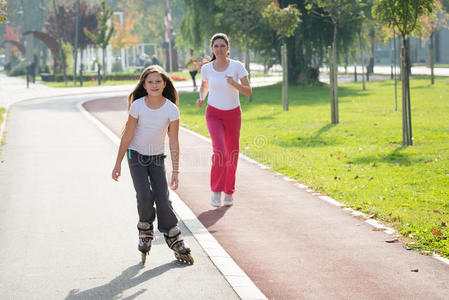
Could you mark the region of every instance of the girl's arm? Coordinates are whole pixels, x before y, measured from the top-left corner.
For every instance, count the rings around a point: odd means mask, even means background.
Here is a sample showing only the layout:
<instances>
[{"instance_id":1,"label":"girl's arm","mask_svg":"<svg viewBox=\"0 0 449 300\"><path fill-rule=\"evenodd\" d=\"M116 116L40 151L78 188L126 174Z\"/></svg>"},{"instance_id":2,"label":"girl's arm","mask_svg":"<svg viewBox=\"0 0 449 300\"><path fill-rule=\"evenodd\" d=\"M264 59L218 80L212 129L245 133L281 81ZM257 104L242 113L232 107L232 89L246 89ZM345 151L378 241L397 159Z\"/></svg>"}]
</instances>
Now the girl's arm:
<instances>
[{"instance_id":1,"label":"girl's arm","mask_svg":"<svg viewBox=\"0 0 449 300\"><path fill-rule=\"evenodd\" d=\"M121 139L116 161L114 168L112 172L112 180L113 178L116 182L117 181L121 174L121 163L126 152L131 142L134 135L135 130L137 123L137 119L129 115L122 138Z\"/></svg>"},{"instance_id":2,"label":"girl's arm","mask_svg":"<svg viewBox=\"0 0 449 300\"><path fill-rule=\"evenodd\" d=\"M208 82L206 81L202 81L199 94L200 96L196 103L198 107L200 107L202 106L207 95L209 90Z\"/></svg>"},{"instance_id":3,"label":"girl's arm","mask_svg":"<svg viewBox=\"0 0 449 300\"><path fill-rule=\"evenodd\" d=\"M176 190L178 186L179 181L178 177L179 173L179 153L180 153L178 136L179 130L179 119L169 123L168 133L169 139L169 145L171 157L172 165L172 174L170 186L171 190Z\"/></svg>"},{"instance_id":4,"label":"girl's arm","mask_svg":"<svg viewBox=\"0 0 449 300\"><path fill-rule=\"evenodd\" d=\"M252 92L252 89L249 82L248 77L249 76L246 76L240 79L240 81L241 83L236 82L233 78L232 76L228 76L227 74L227 82L238 90L243 94L247 96L251 96Z\"/></svg>"}]
</instances>

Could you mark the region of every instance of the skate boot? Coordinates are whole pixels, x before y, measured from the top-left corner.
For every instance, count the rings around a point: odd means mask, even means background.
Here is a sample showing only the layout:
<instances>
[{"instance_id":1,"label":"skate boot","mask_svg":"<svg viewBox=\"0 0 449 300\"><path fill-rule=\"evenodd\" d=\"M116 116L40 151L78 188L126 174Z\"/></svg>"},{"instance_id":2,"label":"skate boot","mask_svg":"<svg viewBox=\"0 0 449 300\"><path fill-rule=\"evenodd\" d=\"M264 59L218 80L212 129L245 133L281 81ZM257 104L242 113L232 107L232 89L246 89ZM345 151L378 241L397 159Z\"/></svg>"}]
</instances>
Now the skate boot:
<instances>
[{"instance_id":1,"label":"skate boot","mask_svg":"<svg viewBox=\"0 0 449 300\"><path fill-rule=\"evenodd\" d=\"M170 249L174 251L175 258L179 261L188 264L193 264L194 260L190 253L191 252L190 248L187 247L184 242L180 237L181 232L180 231L179 227L175 226L170 230L168 234L164 234L165 240Z\"/></svg>"},{"instance_id":2,"label":"skate boot","mask_svg":"<svg viewBox=\"0 0 449 300\"><path fill-rule=\"evenodd\" d=\"M148 254L151 248L152 241L154 237L153 231L153 227L151 224L144 222L139 222L137 226L137 227L139 231L139 242L138 249L141 253L141 260L143 265L144 265L146 261L146 257Z\"/></svg>"}]
</instances>

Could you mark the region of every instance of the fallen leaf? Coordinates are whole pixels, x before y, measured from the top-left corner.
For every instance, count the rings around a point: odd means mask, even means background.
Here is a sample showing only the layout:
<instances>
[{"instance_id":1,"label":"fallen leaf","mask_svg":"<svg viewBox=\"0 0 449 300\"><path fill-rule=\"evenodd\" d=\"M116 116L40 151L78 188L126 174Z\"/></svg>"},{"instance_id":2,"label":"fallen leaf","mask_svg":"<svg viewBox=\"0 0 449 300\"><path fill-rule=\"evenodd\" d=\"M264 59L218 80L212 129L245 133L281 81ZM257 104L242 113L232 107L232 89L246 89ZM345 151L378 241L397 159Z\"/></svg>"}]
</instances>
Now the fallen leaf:
<instances>
[{"instance_id":1,"label":"fallen leaf","mask_svg":"<svg viewBox=\"0 0 449 300\"><path fill-rule=\"evenodd\" d=\"M434 228L433 227L431 231L432 233L435 237L436 238L438 239L442 234L441 231L437 230L439 229Z\"/></svg>"},{"instance_id":2,"label":"fallen leaf","mask_svg":"<svg viewBox=\"0 0 449 300\"><path fill-rule=\"evenodd\" d=\"M434 213L441 214L441 212L437 210L433 210Z\"/></svg>"},{"instance_id":3,"label":"fallen leaf","mask_svg":"<svg viewBox=\"0 0 449 300\"><path fill-rule=\"evenodd\" d=\"M393 239L387 240L384 242L389 243L395 243L399 241L397 238L395 238Z\"/></svg>"}]
</instances>

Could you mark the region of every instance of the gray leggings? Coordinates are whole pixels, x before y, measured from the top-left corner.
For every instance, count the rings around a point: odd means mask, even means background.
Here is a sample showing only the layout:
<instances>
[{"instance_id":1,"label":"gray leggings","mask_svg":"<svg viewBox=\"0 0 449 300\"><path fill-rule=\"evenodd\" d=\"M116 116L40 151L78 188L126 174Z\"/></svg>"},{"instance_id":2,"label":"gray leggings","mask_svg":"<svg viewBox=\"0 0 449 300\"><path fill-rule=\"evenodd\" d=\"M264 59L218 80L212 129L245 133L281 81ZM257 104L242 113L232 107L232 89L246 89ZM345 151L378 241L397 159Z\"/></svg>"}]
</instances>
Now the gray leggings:
<instances>
[{"instance_id":1,"label":"gray leggings","mask_svg":"<svg viewBox=\"0 0 449 300\"><path fill-rule=\"evenodd\" d=\"M140 222L146 222L152 225L157 215L158 223L158 230L163 233L167 233L178 224L178 220L173 210L172 204L169 198L168 188L165 171L164 160L166 156L164 154L149 156L141 154L133 150L128 150L127 155L130 171L136 193L138 214ZM156 204L156 209L153 205Z\"/></svg>"}]
</instances>

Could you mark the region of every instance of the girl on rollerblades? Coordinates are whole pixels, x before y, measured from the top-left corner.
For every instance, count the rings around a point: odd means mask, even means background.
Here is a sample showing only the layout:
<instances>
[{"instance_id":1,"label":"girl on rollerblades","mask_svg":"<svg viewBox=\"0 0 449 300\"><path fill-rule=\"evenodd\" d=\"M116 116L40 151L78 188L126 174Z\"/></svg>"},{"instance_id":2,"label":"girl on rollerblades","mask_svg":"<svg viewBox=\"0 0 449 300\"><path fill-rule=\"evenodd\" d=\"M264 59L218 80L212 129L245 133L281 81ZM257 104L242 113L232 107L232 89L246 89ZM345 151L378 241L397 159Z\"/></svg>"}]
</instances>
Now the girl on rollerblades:
<instances>
[{"instance_id":1,"label":"girl on rollerblades","mask_svg":"<svg viewBox=\"0 0 449 300\"><path fill-rule=\"evenodd\" d=\"M168 74L159 66L153 65L145 68L135 88L128 97L128 106L129 116L121 140L115 164L112 173L112 178L117 181L121 174L121 162L126 155L136 194L139 219L137 226L139 233L139 243L138 248L142 255L142 263L145 264L146 257L150 250L153 237L153 223L157 216L158 224L158 230L163 233L168 246L174 251L176 259L188 264L193 264L193 259L188 248L180 237L181 232L177 225L178 220L173 210L169 195L164 162L165 157L164 150L165 136L168 132L170 152L172 163L172 171L170 183L170 188L175 191L178 186L179 164L179 143L178 139L179 123L178 94Z\"/></svg>"}]
</instances>

